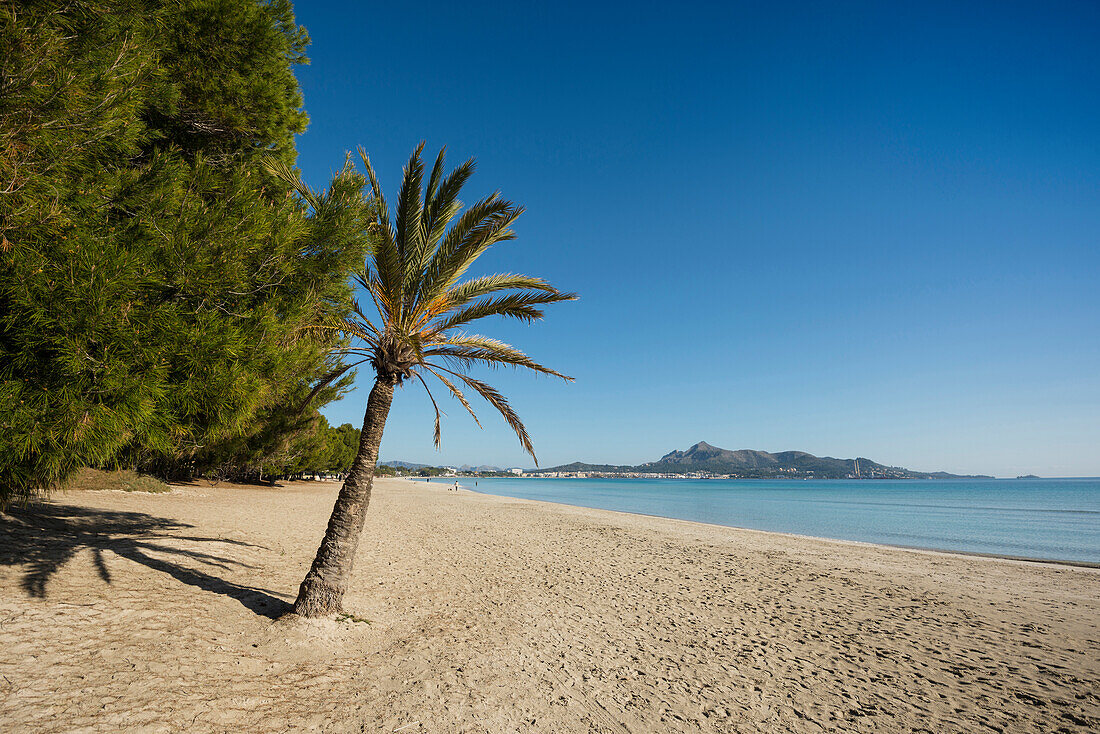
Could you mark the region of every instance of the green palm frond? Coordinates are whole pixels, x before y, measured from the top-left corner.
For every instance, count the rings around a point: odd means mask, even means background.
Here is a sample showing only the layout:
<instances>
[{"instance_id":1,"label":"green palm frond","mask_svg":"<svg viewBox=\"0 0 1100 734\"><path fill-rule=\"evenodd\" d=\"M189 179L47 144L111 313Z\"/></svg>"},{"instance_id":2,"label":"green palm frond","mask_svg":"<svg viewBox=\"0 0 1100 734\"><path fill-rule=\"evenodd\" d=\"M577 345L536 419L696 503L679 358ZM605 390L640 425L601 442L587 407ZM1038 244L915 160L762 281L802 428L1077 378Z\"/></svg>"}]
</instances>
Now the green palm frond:
<instances>
[{"instance_id":1,"label":"green palm frond","mask_svg":"<svg viewBox=\"0 0 1100 734\"><path fill-rule=\"evenodd\" d=\"M473 205L462 214L442 239L425 270L420 295L422 302L429 301L453 286L478 256L492 245L515 238L514 233L508 228L522 212L522 208L493 195Z\"/></svg>"},{"instance_id":2,"label":"green palm frond","mask_svg":"<svg viewBox=\"0 0 1100 734\"><path fill-rule=\"evenodd\" d=\"M550 293L560 293L557 289L541 278L507 273L502 273L474 278L451 288L446 293L446 301L451 307L462 306L474 299L496 292L515 289L538 290Z\"/></svg>"},{"instance_id":3,"label":"green palm frond","mask_svg":"<svg viewBox=\"0 0 1100 734\"><path fill-rule=\"evenodd\" d=\"M358 300L352 299L352 310L356 318L355 323L360 326L365 326L372 334L373 338L365 338L364 340L375 344L382 336L381 332L375 324L366 316L362 310Z\"/></svg>"},{"instance_id":4,"label":"green palm frond","mask_svg":"<svg viewBox=\"0 0 1100 734\"><path fill-rule=\"evenodd\" d=\"M368 360L366 358L350 364L341 365L321 378L317 384L300 404L297 413L300 414L305 411L316 396L325 388L333 383L345 374L359 365Z\"/></svg>"},{"instance_id":5,"label":"green palm frond","mask_svg":"<svg viewBox=\"0 0 1100 734\"><path fill-rule=\"evenodd\" d=\"M425 190L421 226L421 244L411 261L415 273L422 273L426 267L448 224L461 209L461 203L456 198L458 191L452 180L454 173L443 182L443 192L440 188L445 160L445 147L440 150L429 177L428 185Z\"/></svg>"},{"instance_id":6,"label":"green palm frond","mask_svg":"<svg viewBox=\"0 0 1100 734\"><path fill-rule=\"evenodd\" d=\"M389 220L388 206L375 173L366 152L360 147L359 154L367 173L377 205L377 223L380 235L377 250L374 257L374 268L380 288L378 292L386 307L385 314L389 317L396 317L399 312L397 306L400 302L398 295L403 269L398 247L396 234Z\"/></svg>"},{"instance_id":7,"label":"green palm frond","mask_svg":"<svg viewBox=\"0 0 1100 734\"><path fill-rule=\"evenodd\" d=\"M542 318L543 312L535 306L576 299L576 294L539 291L523 291L492 298L487 298L477 301L443 319L435 328L441 333L480 319L495 316L514 318L528 322Z\"/></svg>"},{"instance_id":8,"label":"green palm frond","mask_svg":"<svg viewBox=\"0 0 1100 734\"><path fill-rule=\"evenodd\" d=\"M334 314L326 314L318 316L313 323L306 325L303 329L327 332L336 332L360 339L369 343L377 343L381 335L376 326L363 313L357 301L353 299L351 304L352 316L348 317Z\"/></svg>"},{"instance_id":9,"label":"green palm frond","mask_svg":"<svg viewBox=\"0 0 1100 734\"><path fill-rule=\"evenodd\" d=\"M438 190L431 192L430 202L430 212L426 218L426 229L428 233L428 239L433 248L440 242L448 225L462 208L462 204L457 197L462 187L469 179L475 168L474 159L468 159L445 178L439 185ZM422 271L427 265L427 259L422 265ZM428 197L426 193L426 202Z\"/></svg>"},{"instance_id":10,"label":"green palm frond","mask_svg":"<svg viewBox=\"0 0 1100 734\"><path fill-rule=\"evenodd\" d=\"M442 146L438 154L434 165L429 175L429 179L425 191L425 213L429 211L429 205L434 199L438 190L439 184L442 178L445 165L446 151L446 146ZM425 217L426 221L431 217Z\"/></svg>"},{"instance_id":11,"label":"green palm frond","mask_svg":"<svg viewBox=\"0 0 1100 734\"><path fill-rule=\"evenodd\" d=\"M445 375L440 374L441 368L425 363L424 368L443 383L455 398L460 402L470 415L478 426L482 427L479 419L463 393Z\"/></svg>"},{"instance_id":12,"label":"green palm frond","mask_svg":"<svg viewBox=\"0 0 1100 734\"><path fill-rule=\"evenodd\" d=\"M462 335L435 339L436 346L424 351L426 357L441 357L468 367L474 364L480 364L491 367L502 366L522 367L537 372L561 378L573 382L572 378L535 362L526 354L503 342L480 335Z\"/></svg>"},{"instance_id":13,"label":"green palm frond","mask_svg":"<svg viewBox=\"0 0 1100 734\"><path fill-rule=\"evenodd\" d=\"M532 456L537 467L538 461L532 442L525 426L502 394L490 385L460 373L453 374L475 391L499 412L515 433L525 451Z\"/></svg>"},{"instance_id":14,"label":"green palm frond","mask_svg":"<svg viewBox=\"0 0 1100 734\"><path fill-rule=\"evenodd\" d=\"M264 169L270 174L293 188L314 211L321 211L323 198L302 181L298 173L289 165L283 161L273 157L266 157L262 162Z\"/></svg>"},{"instance_id":15,"label":"green palm frond","mask_svg":"<svg viewBox=\"0 0 1100 734\"><path fill-rule=\"evenodd\" d=\"M402 313L406 312L411 306L411 300L415 294L415 289L411 286L415 279L414 265L418 262L422 254L423 245L421 224L423 212L421 194L423 174L423 162L420 156L425 143L421 142L414 151L405 167L395 223L398 255L401 262L401 280L397 295L402 305Z\"/></svg>"}]
</instances>

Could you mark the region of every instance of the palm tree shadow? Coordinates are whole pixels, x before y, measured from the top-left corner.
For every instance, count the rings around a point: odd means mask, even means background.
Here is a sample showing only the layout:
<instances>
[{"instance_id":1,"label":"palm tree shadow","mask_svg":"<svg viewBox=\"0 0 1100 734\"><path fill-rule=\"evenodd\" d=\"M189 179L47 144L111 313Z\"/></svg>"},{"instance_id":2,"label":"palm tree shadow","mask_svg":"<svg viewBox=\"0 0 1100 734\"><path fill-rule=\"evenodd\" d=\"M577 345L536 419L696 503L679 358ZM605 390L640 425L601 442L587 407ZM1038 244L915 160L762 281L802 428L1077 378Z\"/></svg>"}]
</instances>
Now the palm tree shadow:
<instances>
[{"instance_id":1,"label":"palm tree shadow","mask_svg":"<svg viewBox=\"0 0 1100 734\"><path fill-rule=\"evenodd\" d=\"M136 512L99 510L55 503L35 503L0 514L0 565L25 567L22 588L31 597L46 598L49 579L79 552L89 550L98 575L108 585L113 580L103 554L109 552L166 574L187 585L235 599L254 613L274 619L290 611L291 605L270 590L242 585L219 577L216 572L253 566L221 555L179 547L178 540L192 545L205 543L254 548L263 547L240 541L179 533L195 526L169 519Z\"/></svg>"}]
</instances>

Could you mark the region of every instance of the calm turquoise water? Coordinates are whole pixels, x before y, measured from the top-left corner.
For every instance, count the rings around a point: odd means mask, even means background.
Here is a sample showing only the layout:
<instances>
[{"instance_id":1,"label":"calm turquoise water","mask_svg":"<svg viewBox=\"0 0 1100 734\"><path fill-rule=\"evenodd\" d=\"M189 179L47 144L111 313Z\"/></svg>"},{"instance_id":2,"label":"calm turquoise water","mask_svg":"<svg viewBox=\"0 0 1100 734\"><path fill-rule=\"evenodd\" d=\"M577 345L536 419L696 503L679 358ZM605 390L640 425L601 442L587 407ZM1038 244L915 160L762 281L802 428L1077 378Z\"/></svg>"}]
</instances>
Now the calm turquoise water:
<instances>
[{"instance_id":1,"label":"calm turquoise water","mask_svg":"<svg viewBox=\"0 0 1100 734\"><path fill-rule=\"evenodd\" d=\"M763 530L904 546L1100 563L1100 479L891 481L676 480L479 479L475 490L485 493ZM474 480L462 479L461 485L474 490Z\"/></svg>"}]
</instances>

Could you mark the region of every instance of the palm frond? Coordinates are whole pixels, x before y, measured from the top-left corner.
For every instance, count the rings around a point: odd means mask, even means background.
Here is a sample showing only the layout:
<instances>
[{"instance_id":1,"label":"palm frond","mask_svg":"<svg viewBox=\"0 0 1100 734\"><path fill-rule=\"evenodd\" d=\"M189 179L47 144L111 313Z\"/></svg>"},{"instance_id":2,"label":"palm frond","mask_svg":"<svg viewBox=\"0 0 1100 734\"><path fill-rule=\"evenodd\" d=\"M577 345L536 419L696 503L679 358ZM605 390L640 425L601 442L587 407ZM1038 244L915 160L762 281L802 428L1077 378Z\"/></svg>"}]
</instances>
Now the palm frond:
<instances>
[{"instance_id":1,"label":"palm frond","mask_svg":"<svg viewBox=\"0 0 1100 734\"><path fill-rule=\"evenodd\" d=\"M306 410L314 398L323 390L349 371L366 361L366 358L346 365L341 365L324 376L300 404L296 412L300 414Z\"/></svg>"},{"instance_id":2,"label":"palm frond","mask_svg":"<svg viewBox=\"0 0 1100 734\"><path fill-rule=\"evenodd\" d=\"M480 364L492 367L504 365L524 368L572 381L572 378L535 362L526 354L503 342L479 335L464 335L460 336L439 337L431 348L424 350L424 355L429 358L439 356L463 365Z\"/></svg>"},{"instance_id":3,"label":"palm frond","mask_svg":"<svg viewBox=\"0 0 1100 734\"><path fill-rule=\"evenodd\" d=\"M416 304L424 281L421 276L428 265L438 243L445 232L447 226L463 205L456 200L457 190L454 185L456 171L443 179L446 147L440 149L425 188L418 241L415 251L409 253L406 269L409 274L415 276L415 287L411 287L406 300L411 304ZM462 166L472 169L472 159ZM441 180L443 185L442 196L438 196Z\"/></svg>"},{"instance_id":4,"label":"palm frond","mask_svg":"<svg viewBox=\"0 0 1100 734\"><path fill-rule=\"evenodd\" d=\"M302 331L318 331L323 333L338 334L342 336L349 336L361 339L371 345L378 344L378 336L376 330L373 334L369 329L374 326L367 319L365 324L353 319L341 317L327 317L317 323L307 325L302 327ZM364 330L364 326L369 327Z\"/></svg>"},{"instance_id":5,"label":"palm frond","mask_svg":"<svg viewBox=\"0 0 1100 734\"><path fill-rule=\"evenodd\" d=\"M434 443L436 448L439 449L441 444L441 412L436 401L429 388L426 382L420 374L416 373L416 376L424 387L433 405L435 411L434 434Z\"/></svg>"},{"instance_id":6,"label":"palm frond","mask_svg":"<svg viewBox=\"0 0 1100 734\"><path fill-rule=\"evenodd\" d=\"M415 315L417 326L426 326L432 319L467 304L473 299L499 291L514 289L528 289L554 293L559 293L556 288L541 279L523 275L509 274L497 274L481 277L456 285L449 290L439 294L430 301L420 300Z\"/></svg>"},{"instance_id":7,"label":"palm frond","mask_svg":"<svg viewBox=\"0 0 1100 734\"><path fill-rule=\"evenodd\" d=\"M445 369L428 363L423 363L424 368L443 383L447 387L451 393L463 406L468 412L480 428L482 426L478 417L462 392L445 376L436 371Z\"/></svg>"},{"instance_id":8,"label":"palm frond","mask_svg":"<svg viewBox=\"0 0 1100 734\"><path fill-rule=\"evenodd\" d=\"M366 273L356 274L355 279L371 297L381 317L383 324L388 326L398 320L400 313L399 305L392 302L384 286L376 273L368 271Z\"/></svg>"},{"instance_id":9,"label":"palm frond","mask_svg":"<svg viewBox=\"0 0 1100 734\"><path fill-rule=\"evenodd\" d=\"M285 162L272 157L265 157L262 161L263 168L270 174L292 187L307 204L315 211L319 211L322 206L322 197L312 190L301 179L297 172Z\"/></svg>"},{"instance_id":10,"label":"palm frond","mask_svg":"<svg viewBox=\"0 0 1100 734\"><path fill-rule=\"evenodd\" d=\"M421 141L414 151L405 167L395 223L398 256L401 263L401 279L399 290L395 295L396 301L402 304L402 314L406 311L411 304L411 299L416 290L411 286L414 279L414 261L418 262L421 252L421 220L423 212L421 198L422 193L423 163L421 155L425 143Z\"/></svg>"},{"instance_id":11,"label":"palm frond","mask_svg":"<svg viewBox=\"0 0 1100 734\"><path fill-rule=\"evenodd\" d=\"M358 300L352 299L352 311L357 315L359 321L369 329L376 339L375 340L381 339L382 334L378 327L365 315L360 306Z\"/></svg>"},{"instance_id":12,"label":"palm frond","mask_svg":"<svg viewBox=\"0 0 1100 734\"><path fill-rule=\"evenodd\" d=\"M576 294L539 291L524 291L491 298L484 298L452 314L441 321L433 330L442 333L454 328L486 317L495 316L514 318L527 322L542 318L543 314L536 306L576 299Z\"/></svg>"},{"instance_id":13,"label":"palm frond","mask_svg":"<svg viewBox=\"0 0 1100 734\"><path fill-rule=\"evenodd\" d=\"M380 338L367 329L363 328L364 325L352 319L344 319L342 325L342 332L346 335L352 336L361 340L371 345L377 344Z\"/></svg>"},{"instance_id":14,"label":"palm frond","mask_svg":"<svg viewBox=\"0 0 1100 734\"><path fill-rule=\"evenodd\" d=\"M509 228L524 211L522 207L509 204L508 208L500 214L491 216L471 232L469 237L462 243L448 267L443 273L444 279L435 284L448 290L461 278L477 258L493 245L514 239L516 234Z\"/></svg>"},{"instance_id":15,"label":"palm frond","mask_svg":"<svg viewBox=\"0 0 1100 734\"><path fill-rule=\"evenodd\" d=\"M362 357L366 359L370 359L374 357L374 351L371 349L356 348L348 347L340 347L332 350L331 354L335 356L347 356L349 355Z\"/></svg>"},{"instance_id":16,"label":"palm frond","mask_svg":"<svg viewBox=\"0 0 1100 734\"><path fill-rule=\"evenodd\" d=\"M433 246L439 242L443 235L447 225L462 207L462 203L457 198L461 189L469 179L475 168L475 161L471 158L466 161L450 173L439 185L438 192L433 194L432 201L432 212L428 220L428 240Z\"/></svg>"},{"instance_id":17,"label":"palm frond","mask_svg":"<svg viewBox=\"0 0 1100 734\"><path fill-rule=\"evenodd\" d=\"M396 307L400 302L400 282L403 275L402 262L398 250L397 237L389 219L388 206L375 173L365 150L359 147L359 153L367 173L376 203L377 224L380 231L380 241L374 257L374 263L383 301L396 311Z\"/></svg>"},{"instance_id":18,"label":"palm frond","mask_svg":"<svg viewBox=\"0 0 1100 734\"><path fill-rule=\"evenodd\" d=\"M451 227L439 244L425 270L420 296L422 302L429 301L455 284L477 257L493 244L514 238L514 233L508 228L522 212L522 208L500 198L495 194L469 207Z\"/></svg>"},{"instance_id":19,"label":"palm frond","mask_svg":"<svg viewBox=\"0 0 1100 734\"><path fill-rule=\"evenodd\" d=\"M495 292L514 289L538 290L550 293L559 293L557 289L541 278L511 273L501 273L471 279L453 287L445 293L446 301L449 307L461 306L476 298Z\"/></svg>"},{"instance_id":20,"label":"palm frond","mask_svg":"<svg viewBox=\"0 0 1100 734\"><path fill-rule=\"evenodd\" d=\"M480 395L501 414L517 436L521 445L526 452L532 456L536 466L538 466L538 460L526 428L505 397L496 389L485 383L460 373L452 373Z\"/></svg>"},{"instance_id":21,"label":"palm frond","mask_svg":"<svg viewBox=\"0 0 1100 734\"><path fill-rule=\"evenodd\" d=\"M440 149L432 169L430 173L424 196L425 212L427 212L431 203L434 199L440 182L442 177L445 164L446 150L445 144Z\"/></svg>"}]
</instances>

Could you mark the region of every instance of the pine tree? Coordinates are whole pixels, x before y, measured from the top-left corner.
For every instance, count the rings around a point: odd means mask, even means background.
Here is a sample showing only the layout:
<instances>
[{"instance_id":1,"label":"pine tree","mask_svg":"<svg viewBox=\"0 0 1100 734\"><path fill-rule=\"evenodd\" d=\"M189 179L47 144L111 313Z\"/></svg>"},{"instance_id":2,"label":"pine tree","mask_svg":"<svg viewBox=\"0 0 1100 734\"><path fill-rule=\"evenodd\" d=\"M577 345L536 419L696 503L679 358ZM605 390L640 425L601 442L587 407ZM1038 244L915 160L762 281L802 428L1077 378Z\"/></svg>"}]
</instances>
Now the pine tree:
<instances>
[{"instance_id":1,"label":"pine tree","mask_svg":"<svg viewBox=\"0 0 1100 734\"><path fill-rule=\"evenodd\" d=\"M295 25L287 0L76 0L70 3L0 1L0 335L0 502L56 487L79 466L125 463L170 476L227 465L261 467L315 418L317 406L336 397L347 383L313 389L334 366L328 343L307 326L345 312L350 301L348 274L363 265L371 213L362 177L346 166L312 204L305 202L261 163L274 159L289 167L295 158L294 138L307 124L292 66L305 61L306 32Z\"/></svg>"}]
</instances>

